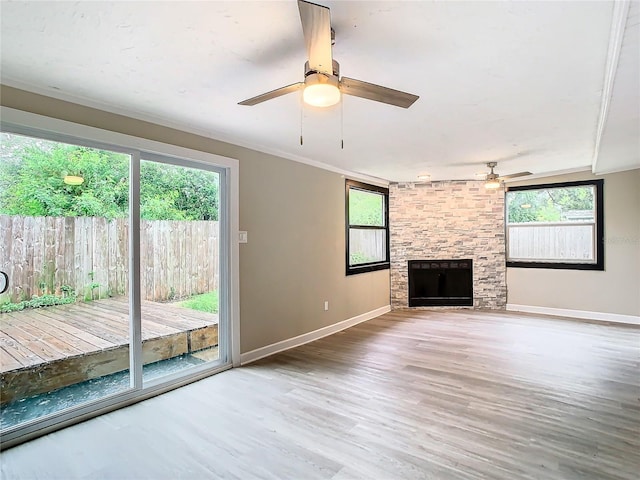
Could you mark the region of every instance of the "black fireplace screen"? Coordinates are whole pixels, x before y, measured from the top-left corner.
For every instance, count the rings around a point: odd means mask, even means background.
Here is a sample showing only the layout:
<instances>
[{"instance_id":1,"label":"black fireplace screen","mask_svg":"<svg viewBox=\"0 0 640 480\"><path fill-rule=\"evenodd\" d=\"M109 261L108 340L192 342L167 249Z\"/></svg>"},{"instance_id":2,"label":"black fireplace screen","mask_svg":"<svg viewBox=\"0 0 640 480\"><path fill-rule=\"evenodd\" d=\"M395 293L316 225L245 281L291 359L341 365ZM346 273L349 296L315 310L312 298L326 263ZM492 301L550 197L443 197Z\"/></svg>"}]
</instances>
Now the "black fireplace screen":
<instances>
[{"instance_id":1,"label":"black fireplace screen","mask_svg":"<svg viewBox=\"0 0 640 480\"><path fill-rule=\"evenodd\" d=\"M462 259L460 260L412 260L408 261L409 285L409 306L473 306L472 259Z\"/></svg>"}]
</instances>

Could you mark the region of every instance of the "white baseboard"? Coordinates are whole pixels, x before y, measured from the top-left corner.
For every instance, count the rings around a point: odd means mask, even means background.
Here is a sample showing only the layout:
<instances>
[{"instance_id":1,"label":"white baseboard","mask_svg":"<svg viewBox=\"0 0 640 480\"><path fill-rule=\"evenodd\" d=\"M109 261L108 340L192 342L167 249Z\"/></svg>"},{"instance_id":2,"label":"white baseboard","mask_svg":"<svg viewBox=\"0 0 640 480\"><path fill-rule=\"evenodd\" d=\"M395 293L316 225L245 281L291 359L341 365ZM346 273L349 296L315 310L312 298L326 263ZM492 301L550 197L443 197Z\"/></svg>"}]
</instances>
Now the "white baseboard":
<instances>
[{"instance_id":1,"label":"white baseboard","mask_svg":"<svg viewBox=\"0 0 640 480\"><path fill-rule=\"evenodd\" d=\"M548 307L507 304L506 310L513 311L568 317L601 321L640 325L640 316L639 316L587 311L555 308Z\"/></svg>"},{"instance_id":2,"label":"white baseboard","mask_svg":"<svg viewBox=\"0 0 640 480\"><path fill-rule=\"evenodd\" d=\"M249 363L280 352L320 339L338 332L391 311L390 305L379 308L323 328L285 340L241 354L240 359L241 366Z\"/></svg>"}]
</instances>

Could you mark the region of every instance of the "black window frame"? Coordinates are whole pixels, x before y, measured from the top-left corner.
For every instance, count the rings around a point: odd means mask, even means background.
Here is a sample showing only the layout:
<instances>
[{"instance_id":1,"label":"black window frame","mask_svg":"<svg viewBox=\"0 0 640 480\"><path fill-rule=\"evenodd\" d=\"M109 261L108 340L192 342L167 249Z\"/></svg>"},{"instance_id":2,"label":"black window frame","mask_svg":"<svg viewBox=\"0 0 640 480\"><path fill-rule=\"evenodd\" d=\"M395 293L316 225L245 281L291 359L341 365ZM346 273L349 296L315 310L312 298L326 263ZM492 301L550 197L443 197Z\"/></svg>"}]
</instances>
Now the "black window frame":
<instances>
[{"instance_id":1,"label":"black window frame","mask_svg":"<svg viewBox=\"0 0 640 480\"><path fill-rule=\"evenodd\" d=\"M507 240L505 247L506 267L525 268L560 269L605 271L604 224L604 179L589 180L543 184L508 187L505 192L505 237ZM595 225L596 230L595 235L595 263L566 262L518 261L513 261L509 260L509 229L507 205L506 197L508 192L532 190L540 190L558 188L577 187L580 186L591 186L595 187L595 210L596 214Z\"/></svg>"},{"instance_id":2,"label":"black window frame","mask_svg":"<svg viewBox=\"0 0 640 480\"><path fill-rule=\"evenodd\" d=\"M345 215L346 257L346 275L351 275L381 270L390 269L390 251L389 210L389 189L384 187L369 184L353 180L345 179ZM356 265L350 265L350 231L352 228L382 230L385 232L385 260L377 262L364 263ZM349 196L351 189L374 193L382 194L384 201L384 226L350 225L349 214Z\"/></svg>"}]
</instances>

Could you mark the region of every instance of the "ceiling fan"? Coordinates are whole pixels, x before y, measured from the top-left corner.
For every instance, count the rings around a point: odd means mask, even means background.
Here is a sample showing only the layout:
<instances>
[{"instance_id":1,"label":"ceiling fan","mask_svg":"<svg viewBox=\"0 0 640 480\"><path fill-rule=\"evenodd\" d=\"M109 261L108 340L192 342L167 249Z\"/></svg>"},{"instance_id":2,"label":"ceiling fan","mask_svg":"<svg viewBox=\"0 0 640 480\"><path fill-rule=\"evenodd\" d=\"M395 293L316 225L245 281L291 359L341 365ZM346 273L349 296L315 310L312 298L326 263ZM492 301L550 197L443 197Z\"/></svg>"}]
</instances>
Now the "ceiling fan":
<instances>
[{"instance_id":1,"label":"ceiling fan","mask_svg":"<svg viewBox=\"0 0 640 480\"><path fill-rule=\"evenodd\" d=\"M494 168L497 167L497 162L488 162L486 167L490 168L490 173L486 174L485 178L485 188L490 189L496 189L500 187L502 181L523 176L531 175L532 173L527 171L525 172L520 172L504 176L500 176L494 172Z\"/></svg>"},{"instance_id":2,"label":"ceiling fan","mask_svg":"<svg viewBox=\"0 0 640 480\"><path fill-rule=\"evenodd\" d=\"M415 95L362 81L346 77L340 77L339 64L332 57L332 46L334 35L330 22L330 9L304 0L298 0L298 5L308 57L304 70L304 81L296 83L241 101L239 105L252 106L277 97L303 89L303 99L305 103L319 107L327 107L337 104L341 98L341 94L350 95L405 108L410 107L419 97Z\"/></svg>"}]
</instances>

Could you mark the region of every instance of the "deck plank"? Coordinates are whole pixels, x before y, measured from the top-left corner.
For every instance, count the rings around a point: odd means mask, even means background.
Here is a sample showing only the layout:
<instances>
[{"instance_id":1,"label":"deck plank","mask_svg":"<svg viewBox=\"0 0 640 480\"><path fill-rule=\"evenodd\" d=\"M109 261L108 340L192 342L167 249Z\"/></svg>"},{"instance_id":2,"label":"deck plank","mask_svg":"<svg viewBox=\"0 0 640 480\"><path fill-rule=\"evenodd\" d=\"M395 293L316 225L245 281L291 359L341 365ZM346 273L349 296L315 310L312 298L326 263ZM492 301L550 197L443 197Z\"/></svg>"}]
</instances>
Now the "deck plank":
<instances>
[{"instance_id":1,"label":"deck plank","mask_svg":"<svg viewBox=\"0 0 640 480\"><path fill-rule=\"evenodd\" d=\"M96 348L94 344L87 342L60 328L55 324L55 320L42 314L41 311L47 309L36 309L29 317L16 319L14 316L9 316L8 323L20 328L24 325L28 325L30 334L31 333L40 331L43 339L45 339L63 353L70 355L90 351ZM75 351L68 351L70 347Z\"/></svg>"},{"instance_id":2,"label":"deck plank","mask_svg":"<svg viewBox=\"0 0 640 480\"><path fill-rule=\"evenodd\" d=\"M118 331L123 332L123 338L127 338L128 343L129 328L128 323L129 307L123 308L116 303L108 303L106 304L95 302L80 304L76 307L88 313L86 315L91 315L103 322L114 327ZM171 325L166 318L164 323L162 318L155 322L151 323L144 322L144 317L143 315L142 332L142 336L143 340L174 334L184 330L189 325Z\"/></svg>"},{"instance_id":3,"label":"deck plank","mask_svg":"<svg viewBox=\"0 0 640 480\"><path fill-rule=\"evenodd\" d=\"M13 313L7 314L6 323L30 334L39 341L47 345L53 350L57 352L61 357L68 356L78 355L83 353L83 349L76 348L67 342L67 337L61 338L52 333L47 322L36 322L31 316L26 318L22 317Z\"/></svg>"},{"instance_id":4,"label":"deck plank","mask_svg":"<svg viewBox=\"0 0 640 480\"><path fill-rule=\"evenodd\" d=\"M50 390L128 368L129 330L129 305L126 297L121 297L0 314L0 369L1 379L0 403ZM218 341L218 316L199 312L192 316L189 309L170 304L157 304L153 302L142 302L142 316L143 364L151 363L191 352L216 346Z\"/></svg>"},{"instance_id":5,"label":"deck plank","mask_svg":"<svg viewBox=\"0 0 640 480\"><path fill-rule=\"evenodd\" d=\"M11 369L11 370L19 368L22 366L21 362L15 358L6 350L2 347L0 347L0 364L4 368Z\"/></svg>"},{"instance_id":6,"label":"deck plank","mask_svg":"<svg viewBox=\"0 0 640 480\"><path fill-rule=\"evenodd\" d=\"M129 328L128 327L128 317L124 315L109 315L108 311L104 311L93 308L87 308L85 303L80 302L72 305L65 305L59 312L56 308L56 311L68 319L76 320L75 325L79 328L85 328L90 331L94 330L98 332L103 331L108 333L112 336L114 344L119 344L128 343ZM81 322L79 327L77 321Z\"/></svg>"},{"instance_id":7,"label":"deck plank","mask_svg":"<svg viewBox=\"0 0 640 480\"><path fill-rule=\"evenodd\" d=\"M44 342L38 337L21 328L14 327L5 321L2 326L3 331L17 342L19 342L22 346L31 351L46 361L52 361L60 358L64 358L64 354L62 354L57 350L51 347L48 343Z\"/></svg>"},{"instance_id":8,"label":"deck plank","mask_svg":"<svg viewBox=\"0 0 640 480\"><path fill-rule=\"evenodd\" d=\"M163 304L151 302L142 302L141 307L141 315L143 320L146 319L154 321L159 321L166 325L174 326L181 329L185 327L192 329L204 327L211 324L211 317L205 320L191 315L190 310L169 304Z\"/></svg>"},{"instance_id":9,"label":"deck plank","mask_svg":"<svg viewBox=\"0 0 640 480\"><path fill-rule=\"evenodd\" d=\"M69 307L69 311L75 316L82 315L83 321L90 325L97 325L109 330L118 335L120 339L128 338L129 333L128 320L128 312L122 314L112 312L107 309L103 309L96 305L90 305L84 302L80 302Z\"/></svg>"},{"instance_id":10,"label":"deck plank","mask_svg":"<svg viewBox=\"0 0 640 480\"><path fill-rule=\"evenodd\" d=\"M22 366L29 366L44 362L45 360L34 352L29 349L13 338L4 331L0 331L0 345L15 358L20 362ZM2 366L2 372L7 369L3 363Z\"/></svg>"},{"instance_id":11,"label":"deck plank","mask_svg":"<svg viewBox=\"0 0 640 480\"><path fill-rule=\"evenodd\" d=\"M60 318L60 321L66 324L83 330L95 336L111 343L115 346L128 343L128 337L123 339L123 335L106 324L96 322L89 324L82 318L71 315L67 315Z\"/></svg>"},{"instance_id":12,"label":"deck plank","mask_svg":"<svg viewBox=\"0 0 640 480\"><path fill-rule=\"evenodd\" d=\"M78 338L92 345L97 348L109 348L115 345L114 344L84 330L68 324L64 322L64 317L53 312L47 309L39 309L37 313L47 318L47 322L51 325L56 327L60 331Z\"/></svg>"}]
</instances>

